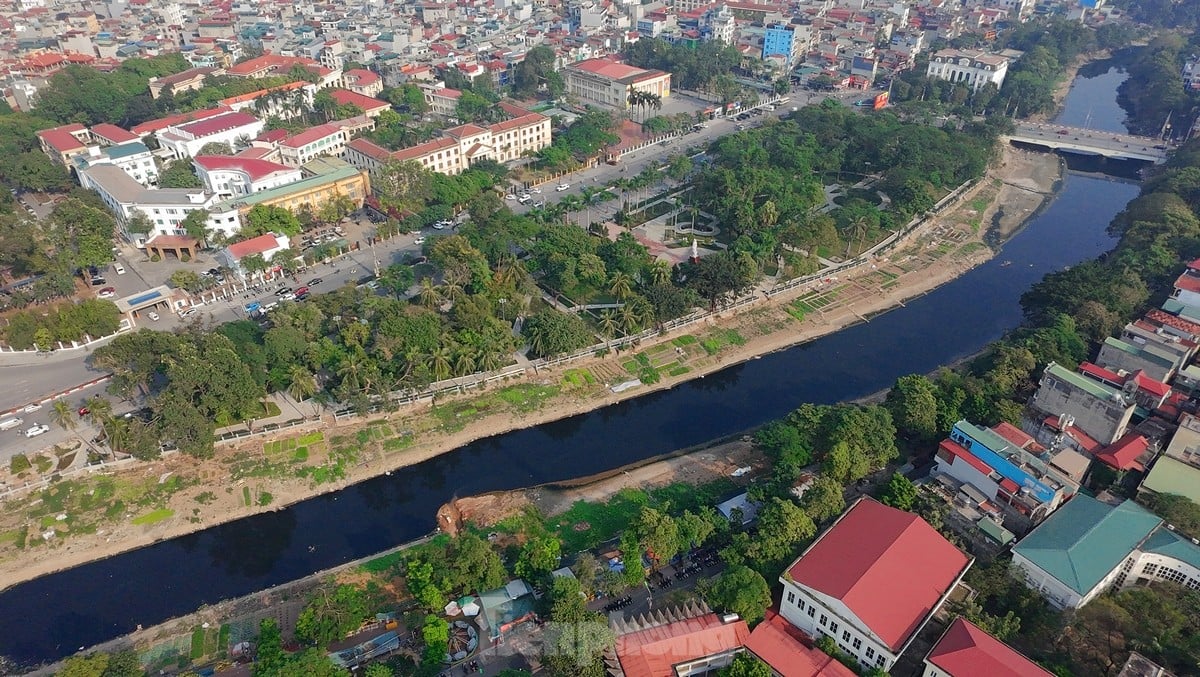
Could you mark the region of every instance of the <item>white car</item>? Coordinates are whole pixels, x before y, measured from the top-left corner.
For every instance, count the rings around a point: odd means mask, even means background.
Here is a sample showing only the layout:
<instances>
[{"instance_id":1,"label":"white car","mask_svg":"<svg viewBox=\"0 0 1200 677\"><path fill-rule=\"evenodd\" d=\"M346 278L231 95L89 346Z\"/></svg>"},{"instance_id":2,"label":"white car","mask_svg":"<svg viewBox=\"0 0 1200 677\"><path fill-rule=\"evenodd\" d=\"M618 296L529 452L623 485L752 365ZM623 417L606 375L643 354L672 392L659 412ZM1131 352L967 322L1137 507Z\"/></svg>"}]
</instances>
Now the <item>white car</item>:
<instances>
[{"instance_id":1,"label":"white car","mask_svg":"<svg viewBox=\"0 0 1200 677\"><path fill-rule=\"evenodd\" d=\"M434 223L432 227L436 230L442 230L446 228L449 224L445 221L439 221Z\"/></svg>"},{"instance_id":2,"label":"white car","mask_svg":"<svg viewBox=\"0 0 1200 677\"><path fill-rule=\"evenodd\" d=\"M513 193L509 193L505 195L505 199L513 200L517 199L517 196Z\"/></svg>"},{"instance_id":3,"label":"white car","mask_svg":"<svg viewBox=\"0 0 1200 677\"><path fill-rule=\"evenodd\" d=\"M35 437L49 431L50 427L45 424L36 424L25 431L25 437L30 438Z\"/></svg>"},{"instance_id":4,"label":"white car","mask_svg":"<svg viewBox=\"0 0 1200 677\"><path fill-rule=\"evenodd\" d=\"M532 197L530 193L526 192L527 193L523 193L520 197L520 199L526 199L524 200L532 199Z\"/></svg>"},{"instance_id":5,"label":"white car","mask_svg":"<svg viewBox=\"0 0 1200 677\"><path fill-rule=\"evenodd\" d=\"M421 245L425 243L427 239L423 236L418 236L418 237L414 239L414 244L417 245Z\"/></svg>"},{"instance_id":6,"label":"white car","mask_svg":"<svg viewBox=\"0 0 1200 677\"><path fill-rule=\"evenodd\" d=\"M122 275L126 273L126 270L121 263L114 263L113 268L117 275Z\"/></svg>"},{"instance_id":7,"label":"white car","mask_svg":"<svg viewBox=\"0 0 1200 677\"><path fill-rule=\"evenodd\" d=\"M33 403L26 405L23 409L24 413L29 413L37 411L41 409L42 405L39 403Z\"/></svg>"},{"instance_id":8,"label":"white car","mask_svg":"<svg viewBox=\"0 0 1200 677\"><path fill-rule=\"evenodd\" d=\"M198 312L197 308L188 308L183 310L178 313L179 317L183 318L184 317L188 317Z\"/></svg>"},{"instance_id":9,"label":"white car","mask_svg":"<svg viewBox=\"0 0 1200 677\"><path fill-rule=\"evenodd\" d=\"M570 184L566 183L561 183L556 186L556 191L560 192L568 190L570 188Z\"/></svg>"},{"instance_id":10,"label":"white car","mask_svg":"<svg viewBox=\"0 0 1200 677\"><path fill-rule=\"evenodd\" d=\"M147 312L147 317L152 321L157 321L161 318L158 313L154 311Z\"/></svg>"}]
</instances>

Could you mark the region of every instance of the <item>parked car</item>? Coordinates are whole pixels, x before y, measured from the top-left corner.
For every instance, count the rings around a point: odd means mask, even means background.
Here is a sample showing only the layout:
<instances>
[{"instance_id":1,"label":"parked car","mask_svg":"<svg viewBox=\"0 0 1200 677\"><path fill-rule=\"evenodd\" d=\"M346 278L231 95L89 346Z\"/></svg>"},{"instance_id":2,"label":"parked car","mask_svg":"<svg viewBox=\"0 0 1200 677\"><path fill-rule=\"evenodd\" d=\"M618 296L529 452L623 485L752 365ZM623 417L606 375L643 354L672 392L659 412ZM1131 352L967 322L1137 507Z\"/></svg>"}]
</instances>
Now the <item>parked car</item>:
<instances>
[{"instance_id":1,"label":"parked car","mask_svg":"<svg viewBox=\"0 0 1200 677\"><path fill-rule=\"evenodd\" d=\"M275 295L280 297L285 296L292 293L293 289L289 287L284 287L279 289L274 292Z\"/></svg>"},{"instance_id":2,"label":"parked car","mask_svg":"<svg viewBox=\"0 0 1200 677\"><path fill-rule=\"evenodd\" d=\"M115 288L111 287L105 287L97 292L97 297L101 299L105 299L112 298L115 294Z\"/></svg>"},{"instance_id":3,"label":"parked car","mask_svg":"<svg viewBox=\"0 0 1200 677\"><path fill-rule=\"evenodd\" d=\"M12 417L0 421L0 430L10 430L18 427L23 423L23 419L16 417Z\"/></svg>"},{"instance_id":4,"label":"parked car","mask_svg":"<svg viewBox=\"0 0 1200 677\"><path fill-rule=\"evenodd\" d=\"M307 284L308 287L316 286L322 283L323 281L320 277L314 278L308 281Z\"/></svg>"},{"instance_id":5,"label":"parked car","mask_svg":"<svg viewBox=\"0 0 1200 677\"><path fill-rule=\"evenodd\" d=\"M453 224L451 222L442 220L434 223L432 227L436 230L442 230Z\"/></svg>"},{"instance_id":6,"label":"parked car","mask_svg":"<svg viewBox=\"0 0 1200 677\"><path fill-rule=\"evenodd\" d=\"M114 263L113 268L114 272L119 275L122 275L126 273L126 270L121 263Z\"/></svg>"},{"instance_id":7,"label":"parked car","mask_svg":"<svg viewBox=\"0 0 1200 677\"><path fill-rule=\"evenodd\" d=\"M188 317L197 313L197 309L193 307L194 308L188 308L183 310L178 313L180 318Z\"/></svg>"},{"instance_id":8,"label":"parked car","mask_svg":"<svg viewBox=\"0 0 1200 677\"><path fill-rule=\"evenodd\" d=\"M96 276L91 279L91 286L101 286L106 284L106 279L101 276Z\"/></svg>"},{"instance_id":9,"label":"parked car","mask_svg":"<svg viewBox=\"0 0 1200 677\"><path fill-rule=\"evenodd\" d=\"M295 296L298 297L302 295L307 295L310 291L309 286L303 286L295 290Z\"/></svg>"},{"instance_id":10,"label":"parked car","mask_svg":"<svg viewBox=\"0 0 1200 677\"><path fill-rule=\"evenodd\" d=\"M24 413L29 413L40 410L43 406L39 403L33 403L26 405L23 409Z\"/></svg>"},{"instance_id":11,"label":"parked car","mask_svg":"<svg viewBox=\"0 0 1200 677\"><path fill-rule=\"evenodd\" d=\"M568 190L570 188L570 184L566 183L561 183L556 186L556 191L560 192Z\"/></svg>"},{"instance_id":12,"label":"parked car","mask_svg":"<svg viewBox=\"0 0 1200 677\"><path fill-rule=\"evenodd\" d=\"M30 438L35 437L49 431L50 427L45 424L36 424L25 431L25 437Z\"/></svg>"},{"instance_id":13,"label":"parked car","mask_svg":"<svg viewBox=\"0 0 1200 677\"><path fill-rule=\"evenodd\" d=\"M505 195L505 199L514 200L518 197L513 193L509 193Z\"/></svg>"},{"instance_id":14,"label":"parked car","mask_svg":"<svg viewBox=\"0 0 1200 677\"><path fill-rule=\"evenodd\" d=\"M83 406L78 409L78 414L81 418L90 414L90 410L87 406Z\"/></svg>"},{"instance_id":15,"label":"parked car","mask_svg":"<svg viewBox=\"0 0 1200 677\"><path fill-rule=\"evenodd\" d=\"M158 313L154 311L151 311L147 313L148 320L149 319L152 321L157 321L161 318Z\"/></svg>"},{"instance_id":16,"label":"parked car","mask_svg":"<svg viewBox=\"0 0 1200 677\"><path fill-rule=\"evenodd\" d=\"M416 245L420 245L424 244L427 240L424 236L419 236L414 239L414 244Z\"/></svg>"}]
</instances>

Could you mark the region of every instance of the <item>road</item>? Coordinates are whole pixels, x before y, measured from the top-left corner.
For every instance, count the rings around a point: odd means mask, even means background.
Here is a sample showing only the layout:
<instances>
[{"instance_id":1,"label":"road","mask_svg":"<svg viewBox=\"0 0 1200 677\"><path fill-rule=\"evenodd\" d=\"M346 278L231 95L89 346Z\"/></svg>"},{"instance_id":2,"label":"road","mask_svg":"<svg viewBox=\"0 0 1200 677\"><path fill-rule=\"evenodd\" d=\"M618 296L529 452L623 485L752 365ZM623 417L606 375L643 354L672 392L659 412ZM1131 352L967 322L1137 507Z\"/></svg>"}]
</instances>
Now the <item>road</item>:
<instances>
[{"instance_id":1,"label":"road","mask_svg":"<svg viewBox=\"0 0 1200 677\"><path fill-rule=\"evenodd\" d=\"M376 258L380 269L420 253L421 247L413 242L418 235L428 238L453 231L427 229L420 233L400 235L370 247L366 243L374 228L366 220L348 226L346 236L351 243L360 242L362 247L329 264L320 264L298 274L299 283L290 279L264 285L262 291L239 294L201 306L201 313L188 319L165 313L157 323L142 317L140 326L169 331L198 319L219 323L248 318L243 308L248 302L274 300L273 291L281 286L297 287L318 276L323 282L312 291L318 293L331 291L374 272ZM571 189L557 193L549 184L538 197L548 202L581 192L584 186L602 186L626 176L635 176L645 168L662 166L668 157L694 146L703 146L742 127L760 126L769 115L784 116L795 106L801 106L830 97L826 94L794 91L789 94L791 101L774 112L752 117L742 123L722 118L708 123L704 129L664 143L648 146L626 155L618 166L604 164L575 173L565 179ZM86 350L34 356L0 353L0 375L6 387L0 390L0 413L21 408L105 375L91 368ZM24 421L18 430L0 432L0 463L15 454L39 450L67 440L74 434L52 423L47 406L31 414L17 413ZM156 286L169 271L148 269L138 262L131 249L117 256L128 272L118 276L110 269L106 274L106 285L115 287L118 298ZM611 201L577 214L577 220L611 218L621 201ZM86 397L104 392L103 385L67 396L74 409ZM36 423L48 423L52 430L35 438L24 438L24 430ZM194 262L177 266L198 271L213 266L203 254ZM844 102L871 95L867 93L857 92L835 95ZM39 217L47 215L53 205L29 204ZM527 212L533 205L518 205L514 199L505 203L517 213ZM119 413L133 408L132 404L114 402Z\"/></svg>"},{"instance_id":2,"label":"road","mask_svg":"<svg viewBox=\"0 0 1200 677\"><path fill-rule=\"evenodd\" d=\"M1019 123L1012 139L1032 143L1044 143L1052 147L1076 148L1104 154L1129 155L1159 160L1165 159L1168 154L1168 145L1157 139L1097 130L1069 128L1051 124Z\"/></svg>"}]
</instances>

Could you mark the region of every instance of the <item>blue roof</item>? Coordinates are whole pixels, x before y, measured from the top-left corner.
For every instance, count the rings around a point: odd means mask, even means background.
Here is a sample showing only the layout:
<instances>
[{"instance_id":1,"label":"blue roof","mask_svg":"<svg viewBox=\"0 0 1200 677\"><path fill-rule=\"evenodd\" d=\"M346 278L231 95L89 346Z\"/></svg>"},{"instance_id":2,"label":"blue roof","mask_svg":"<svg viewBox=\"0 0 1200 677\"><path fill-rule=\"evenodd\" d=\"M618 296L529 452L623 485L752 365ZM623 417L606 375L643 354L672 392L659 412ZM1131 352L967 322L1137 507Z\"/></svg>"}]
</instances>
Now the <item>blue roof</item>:
<instances>
[{"instance_id":1,"label":"blue roof","mask_svg":"<svg viewBox=\"0 0 1200 677\"><path fill-rule=\"evenodd\" d=\"M1079 493L1017 544L1013 550L1082 596L1087 594L1149 536L1163 520L1130 500L1114 507Z\"/></svg>"},{"instance_id":2,"label":"blue roof","mask_svg":"<svg viewBox=\"0 0 1200 677\"><path fill-rule=\"evenodd\" d=\"M156 290L145 294L132 298L127 301L130 306L135 306L158 298L162 297L162 293Z\"/></svg>"},{"instance_id":3,"label":"blue roof","mask_svg":"<svg viewBox=\"0 0 1200 677\"><path fill-rule=\"evenodd\" d=\"M1190 540L1169 529L1160 528L1143 544L1142 551L1150 552L1175 559L1186 563L1200 570L1200 548Z\"/></svg>"}]
</instances>

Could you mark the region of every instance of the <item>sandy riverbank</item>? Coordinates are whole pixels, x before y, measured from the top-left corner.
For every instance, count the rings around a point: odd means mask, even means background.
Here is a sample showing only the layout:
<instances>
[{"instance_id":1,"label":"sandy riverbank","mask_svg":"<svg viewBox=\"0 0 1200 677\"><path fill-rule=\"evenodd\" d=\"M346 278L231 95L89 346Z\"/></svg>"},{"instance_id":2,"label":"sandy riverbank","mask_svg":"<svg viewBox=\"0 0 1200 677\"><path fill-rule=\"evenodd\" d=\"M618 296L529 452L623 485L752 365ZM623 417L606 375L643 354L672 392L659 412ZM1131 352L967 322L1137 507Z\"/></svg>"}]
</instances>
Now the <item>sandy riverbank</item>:
<instances>
[{"instance_id":1,"label":"sandy riverbank","mask_svg":"<svg viewBox=\"0 0 1200 677\"><path fill-rule=\"evenodd\" d=\"M0 563L0 588L130 550L330 492L404 466L413 465L482 438L583 413L709 374L740 362L838 331L938 287L995 255L983 242L989 230L1010 235L1051 195L1062 173L1057 156L1005 148L999 163L957 206L925 226L913 243L877 262L878 270L866 270L844 281L842 300L799 321L786 312L787 304L809 292L802 288L734 314L730 313L679 332L698 336L715 328L733 329L746 339L741 345L729 345L713 356L695 358L686 374L675 376L663 373L660 383L615 394L601 384L585 390L567 389L532 412L502 411L478 418L450 432L429 425L428 404L376 418L397 430L420 430L419 441L397 453L375 452L372 441L362 463L348 468L346 480L317 486L295 478L259 478L244 484L230 479L229 458L233 454L262 453L263 438L238 447L220 449L215 459L204 461L174 457L120 474L142 483L172 472L193 485L171 496L166 504L175 516L146 526L124 524L7 553ZM590 370L597 375L614 372L629 353L571 364L524 377L529 382L560 386L565 370ZM270 493L270 507L246 506L235 487L253 485L255 494ZM325 428L326 437L353 436L371 422L362 421ZM645 343L636 350L646 350L655 344Z\"/></svg>"}]
</instances>

